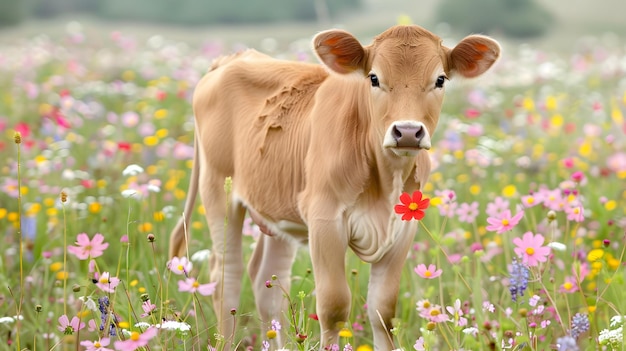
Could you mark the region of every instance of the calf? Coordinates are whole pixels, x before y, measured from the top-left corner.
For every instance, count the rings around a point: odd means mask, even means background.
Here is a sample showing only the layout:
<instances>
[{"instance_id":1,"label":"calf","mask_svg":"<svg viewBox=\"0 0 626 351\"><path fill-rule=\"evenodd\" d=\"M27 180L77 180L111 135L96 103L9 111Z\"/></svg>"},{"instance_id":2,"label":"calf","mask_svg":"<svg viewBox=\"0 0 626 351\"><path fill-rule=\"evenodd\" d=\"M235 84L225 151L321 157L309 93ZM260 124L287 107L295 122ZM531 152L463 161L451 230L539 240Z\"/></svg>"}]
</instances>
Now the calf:
<instances>
[{"instance_id":1,"label":"calf","mask_svg":"<svg viewBox=\"0 0 626 351\"><path fill-rule=\"evenodd\" d=\"M275 274L289 290L291 266L299 243L308 242L315 281L317 314L320 322L322 347L337 343L339 330L348 319L351 299L345 273L345 255L348 248L371 265L367 302L376 351L393 349L388 333L395 311L402 267L417 230L417 223L400 221L393 208L402 192L413 192L426 183L430 168L428 151L439 117L446 81L453 76L476 77L488 70L500 55L498 43L486 36L470 35L452 49L443 46L440 38L418 26L394 26L376 37L370 45L362 46L356 38L343 30L329 30L314 36L313 47L322 65L278 60L252 50L218 59L197 86L193 99L195 118L195 154L184 218L188 221L198 191L204 206L213 246L210 260L211 280L219 283L213 298L221 333L227 337L233 334L230 310L238 307L244 267L242 257L242 224L247 211L263 231L248 266L259 314L264 322L281 316L286 306L279 290L265 288L265 281ZM182 218L171 234L170 256L183 255L186 248L185 224ZM226 177L232 177L232 189L224 189Z\"/></svg>"}]
</instances>

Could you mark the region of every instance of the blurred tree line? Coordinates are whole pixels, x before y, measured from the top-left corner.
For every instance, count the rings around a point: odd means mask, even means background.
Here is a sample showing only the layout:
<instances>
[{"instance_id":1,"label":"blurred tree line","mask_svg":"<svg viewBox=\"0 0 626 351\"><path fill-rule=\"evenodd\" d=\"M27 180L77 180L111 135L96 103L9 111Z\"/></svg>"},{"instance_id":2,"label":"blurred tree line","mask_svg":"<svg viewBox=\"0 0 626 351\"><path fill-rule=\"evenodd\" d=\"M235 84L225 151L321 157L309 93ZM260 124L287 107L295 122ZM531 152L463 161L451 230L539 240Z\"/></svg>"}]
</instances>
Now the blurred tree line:
<instances>
[{"instance_id":1,"label":"blurred tree line","mask_svg":"<svg viewBox=\"0 0 626 351\"><path fill-rule=\"evenodd\" d=\"M0 26L15 25L29 17L50 18L71 13L88 13L107 19L118 20L129 20L166 23L192 25L198 25L224 23L259 23L285 20L308 21L328 21L329 17L345 10L359 8L362 0L0 0Z\"/></svg>"},{"instance_id":2,"label":"blurred tree line","mask_svg":"<svg viewBox=\"0 0 626 351\"><path fill-rule=\"evenodd\" d=\"M498 32L507 36L520 38L541 36L550 28L553 22L553 17L545 8L534 0L440 0L436 18L441 22L446 22L455 30L464 33L489 33Z\"/></svg>"}]
</instances>

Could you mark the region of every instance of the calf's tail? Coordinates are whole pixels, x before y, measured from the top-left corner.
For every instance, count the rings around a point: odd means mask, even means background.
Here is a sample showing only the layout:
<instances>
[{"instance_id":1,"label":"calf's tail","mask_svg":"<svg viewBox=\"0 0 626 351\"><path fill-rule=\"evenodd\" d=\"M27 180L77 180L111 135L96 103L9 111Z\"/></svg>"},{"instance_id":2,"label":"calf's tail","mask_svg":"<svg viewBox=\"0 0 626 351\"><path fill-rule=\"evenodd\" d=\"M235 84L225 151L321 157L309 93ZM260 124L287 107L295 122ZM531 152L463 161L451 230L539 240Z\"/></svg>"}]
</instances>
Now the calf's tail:
<instances>
[{"instance_id":1,"label":"calf's tail","mask_svg":"<svg viewBox=\"0 0 626 351\"><path fill-rule=\"evenodd\" d=\"M198 190L199 174L199 154L197 137L194 137L194 155L191 176L189 182L186 201L184 206L184 210L170 236L169 257L171 258L175 256L182 257L187 252L189 235L188 229Z\"/></svg>"}]
</instances>

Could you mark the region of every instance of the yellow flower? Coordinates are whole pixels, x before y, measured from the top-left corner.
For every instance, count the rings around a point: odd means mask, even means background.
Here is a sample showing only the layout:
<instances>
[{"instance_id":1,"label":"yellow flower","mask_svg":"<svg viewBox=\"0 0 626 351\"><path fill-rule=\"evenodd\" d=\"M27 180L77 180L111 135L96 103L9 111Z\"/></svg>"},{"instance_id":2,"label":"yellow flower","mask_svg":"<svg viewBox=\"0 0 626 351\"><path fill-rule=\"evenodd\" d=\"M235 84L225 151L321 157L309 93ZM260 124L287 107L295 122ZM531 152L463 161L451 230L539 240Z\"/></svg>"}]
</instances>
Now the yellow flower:
<instances>
[{"instance_id":1,"label":"yellow flower","mask_svg":"<svg viewBox=\"0 0 626 351\"><path fill-rule=\"evenodd\" d=\"M56 279L59 280L65 280L67 279L69 275L68 272L62 271L60 271L56 273Z\"/></svg>"},{"instance_id":2,"label":"yellow flower","mask_svg":"<svg viewBox=\"0 0 626 351\"><path fill-rule=\"evenodd\" d=\"M129 285L132 287L136 286L137 285L139 281L136 279L135 279L131 281Z\"/></svg>"},{"instance_id":3,"label":"yellow flower","mask_svg":"<svg viewBox=\"0 0 626 351\"><path fill-rule=\"evenodd\" d=\"M130 70L127 70L122 73L122 79L126 81L130 81L134 80L136 76L135 72Z\"/></svg>"},{"instance_id":4,"label":"yellow flower","mask_svg":"<svg viewBox=\"0 0 626 351\"><path fill-rule=\"evenodd\" d=\"M481 186L477 184L473 184L475 185L470 186L469 190L472 195L478 195L481 191Z\"/></svg>"},{"instance_id":5,"label":"yellow flower","mask_svg":"<svg viewBox=\"0 0 626 351\"><path fill-rule=\"evenodd\" d=\"M140 233L147 233L152 231L153 227L151 223L149 222L145 222L140 224L139 223L138 230Z\"/></svg>"},{"instance_id":6,"label":"yellow flower","mask_svg":"<svg viewBox=\"0 0 626 351\"><path fill-rule=\"evenodd\" d=\"M614 200L608 200L604 205L605 209L608 211L613 211L617 206L617 202Z\"/></svg>"},{"instance_id":7,"label":"yellow flower","mask_svg":"<svg viewBox=\"0 0 626 351\"><path fill-rule=\"evenodd\" d=\"M60 271L62 269L63 265L61 262L55 262L49 265L51 266L49 267L50 271L55 272Z\"/></svg>"},{"instance_id":8,"label":"yellow flower","mask_svg":"<svg viewBox=\"0 0 626 351\"><path fill-rule=\"evenodd\" d=\"M159 140L158 139L156 136L146 136L143 141L146 146L153 146L157 145Z\"/></svg>"},{"instance_id":9,"label":"yellow flower","mask_svg":"<svg viewBox=\"0 0 626 351\"><path fill-rule=\"evenodd\" d=\"M153 213L153 218L156 222L160 222L164 220L165 216L163 212L161 211L157 211Z\"/></svg>"},{"instance_id":10,"label":"yellow flower","mask_svg":"<svg viewBox=\"0 0 626 351\"><path fill-rule=\"evenodd\" d=\"M508 185L503 188L502 193L503 196L509 198L513 197L516 194L517 190L515 186L516 185Z\"/></svg>"},{"instance_id":11,"label":"yellow flower","mask_svg":"<svg viewBox=\"0 0 626 351\"><path fill-rule=\"evenodd\" d=\"M154 116L155 119L162 119L167 117L168 113L169 112L165 109L159 109L155 111Z\"/></svg>"},{"instance_id":12,"label":"yellow flower","mask_svg":"<svg viewBox=\"0 0 626 351\"><path fill-rule=\"evenodd\" d=\"M88 209L90 213L95 214L99 213L100 212L102 207L100 203L98 202L94 202L90 204L89 205Z\"/></svg>"},{"instance_id":13,"label":"yellow flower","mask_svg":"<svg viewBox=\"0 0 626 351\"><path fill-rule=\"evenodd\" d=\"M158 130L157 130L155 134L155 136L162 139L163 138L167 137L167 136L169 133L167 129L162 128Z\"/></svg>"},{"instance_id":14,"label":"yellow flower","mask_svg":"<svg viewBox=\"0 0 626 351\"><path fill-rule=\"evenodd\" d=\"M118 323L118 325L120 328L127 329L131 326L130 325L129 323L125 321L122 321Z\"/></svg>"},{"instance_id":15,"label":"yellow flower","mask_svg":"<svg viewBox=\"0 0 626 351\"><path fill-rule=\"evenodd\" d=\"M594 249L590 251L587 256L587 260L590 262L594 262L602 258L604 254L604 251L601 249Z\"/></svg>"},{"instance_id":16,"label":"yellow flower","mask_svg":"<svg viewBox=\"0 0 626 351\"><path fill-rule=\"evenodd\" d=\"M0 208L0 219L1 219L5 218L8 212L5 208Z\"/></svg>"},{"instance_id":17,"label":"yellow flower","mask_svg":"<svg viewBox=\"0 0 626 351\"><path fill-rule=\"evenodd\" d=\"M356 351L373 351L372 347L368 345L361 345L357 347Z\"/></svg>"},{"instance_id":18,"label":"yellow flower","mask_svg":"<svg viewBox=\"0 0 626 351\"><path fill-rule=\"evenodd\" d=\"M351 331L347 328L342 328L339 332L339 337L347 338L351 338L353 335Z\"/></svg>"},{"instance_id":19,"label":"yellow flower","mask_svg":"<svg viewBox=\"0 0 626 351\"><path fill-rule=\"evenodd\" d=\"M266 332L266 335L268 339L272 339L276 338L277 334L277 332L275 330L271 329Z\"/></svg>"}]
</instances>

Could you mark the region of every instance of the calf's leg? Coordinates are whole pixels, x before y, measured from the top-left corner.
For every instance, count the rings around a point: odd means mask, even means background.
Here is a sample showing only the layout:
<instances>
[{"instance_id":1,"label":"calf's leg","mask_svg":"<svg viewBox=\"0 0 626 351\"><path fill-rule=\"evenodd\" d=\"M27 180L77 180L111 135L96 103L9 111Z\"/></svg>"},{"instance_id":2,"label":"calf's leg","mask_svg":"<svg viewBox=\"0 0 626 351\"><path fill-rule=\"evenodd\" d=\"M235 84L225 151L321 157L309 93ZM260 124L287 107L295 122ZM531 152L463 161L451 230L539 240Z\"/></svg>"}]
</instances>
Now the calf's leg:
<instances>
[{"instance_id":1,"label":"calf's leg","mask_svg":"<svg viewBox=\"0 0 626 351\"><path fill-rule=\"evenodd\" d=\"M271 288L266 288L266 281L271 279L274 274L277 277L285 291L289 292L291 284L291 270L297 249L297 243L276 236L272 237L265 235L261 235L257 243L252 256L248 264L248 270L252 284L256 305L263 324L263 330L267 330L272 319L279 321L283 327L283 332L289 329L286 324L289 321L285 318L289 313L288 301L284 296L283 290L275 286ZM282 345L284 333L279 333L279 337L278 344Z\"/></svg>"},{"instance_id":2,"label":"calf's leg","mask_svg":"<svg viewBox=\"0 0 626 351\"><path fill-rule=\"evenodd\" d=\"M322 341L321 348L338 343L338 331L348 322L350 307L350 292L345 273L345 257L347 245L347 241L340 221L332 220L315 220L309 223L310 236L309 234L310 251L316 289L316 309L320 324Z\"/></svg>"},{"instance_id":3,"label":"calf's leg","mask_svg":"<svg viewBox=\"0 0 626 351\"><path fill-rule=\"evenodd\" d=\"M407 255L413 241L415 230L410 230L397 237L392 247L383 257L380 261L372 264L367 298L368 306L368 315L373 332L374 340L374 347L375 351L388 351L394 349L393 345L391 341L389 331L392 327L392 319L394 318L402 271Z\"/></svg>"},{"instance_id":4,"label":"calf's leg","mask_svg":"<svg viewBox=\"0 0 626 351\"><path fill-rule=\"evenodd\" d=\"M233 340L234 332L234 322L231 310L239 308L239 304L243 271L242 244L242 227L245 214L245 209L241 203L228 201L228 195L224 189L224 177L201 170L200 177L199 192L205 209L207 222L209 227L212 242L211 253L209 260L211 281L218 283L215 292L212 297L213 301L213 307L217 316L219 333L224 337L226 344L223 350L230 350L230 344Z\"/></svg>"}]
</instances>

